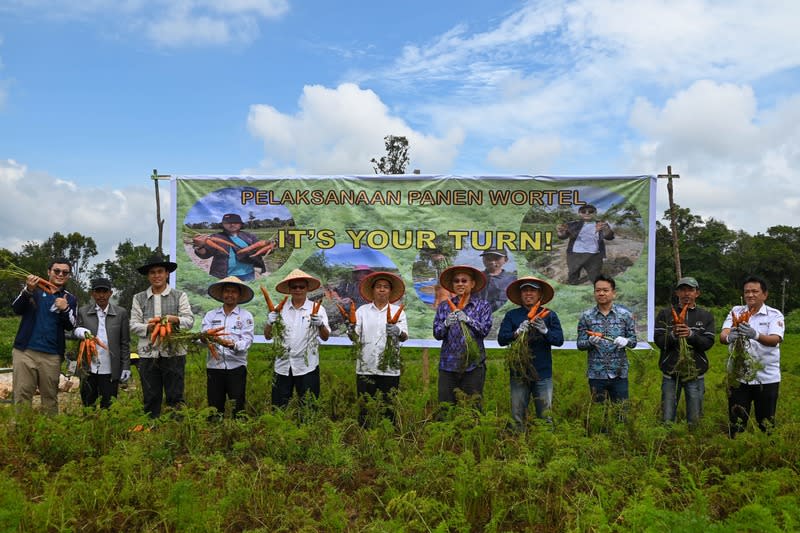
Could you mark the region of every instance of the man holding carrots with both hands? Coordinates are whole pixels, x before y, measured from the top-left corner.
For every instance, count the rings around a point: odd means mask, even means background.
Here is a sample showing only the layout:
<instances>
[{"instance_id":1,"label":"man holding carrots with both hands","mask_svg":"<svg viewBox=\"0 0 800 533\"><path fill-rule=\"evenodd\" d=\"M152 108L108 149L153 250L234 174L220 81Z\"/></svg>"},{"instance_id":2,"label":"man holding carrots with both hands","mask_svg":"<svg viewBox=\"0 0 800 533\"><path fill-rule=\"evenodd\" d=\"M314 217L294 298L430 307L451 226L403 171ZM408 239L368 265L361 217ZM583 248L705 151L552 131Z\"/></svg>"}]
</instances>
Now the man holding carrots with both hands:
<instances>
[{"instance_id":1,"label":"man holding carrots with both hands","mask_svg":"<svg viewBox=\"0 0 800 533\"><path fill-rule=\"evenodd\" d=\"M145 412L153 418L160 417L163 393L168 407L177 408L184 404L184 386L186 355L185 349L172 349L167 345L160 344L154 332L162 326L172 329L181 329L190 330L195 322L187 295L183 292L168 286L169 274L177 269L177 264L164 259L160 254L156 253L142 266L137 269L140 274L147 276L150 286L147 290L136 294L133 299L130 320L131 332L138 337L139 371Z\"/></svg>"},{"instance_id":2,"label":"man holding carrots with both hands","mask_svg":"<svg viewBox=\"0 0 800 533\"><path fill-rule=\"evenodd\" d=\"M490 304L484 300L470 297L474 293L486 287L486 276L480 271L467 265L458 265L444 269L439 278L440 285L447 290L456 295L453 300L447 299L439 304L434 318L433 331L435 339L443 341L440 353L438 388L438 399L440 403L456 404L456 389L461 390L465 395L476 398L479 410L484 386L486 372L484 339L490 331L492 324L492 310Z\"/></svg>"},{"instance_id":3,"label":"man holding carrots with both hands","mask_svg":"<svg viewBox=\"0 0 800 533\"><path fill-rule=\"evenodd\" d=\"M220 419L224 415L226 398L230 398L235 402L232 411L233 418L243 411L245 405L248 351L254 340L254 320L252 314L239 305L251 301L254 296L254 291L235 276L229 276L209 286L208 291L209 296L222 303L221 307L208 311L202 321L201 331L206 333L218 331L224 332L224 336L229 343L218 345L208 342L207 369L207 398L209 406L216 409Z\"/></svg>"},{"instance_id":4,"label":"man holding carrots with both hands","mask_svg":"<svg viewBox=\"0 0 800 533\"><path fill-rule=\"evenodd\" d=\"M704 375L710 366L706 353L713 345L716 337L714 317L710 312L697 306L696 301L700 294L699 284L694 277L683 277L676 283L675 290L679 305L661 310L655 319L654 340L660 351L659 366L663 374L662 381L662 413L664 422L674 422L681 391L685 391L687 422L691 425L698 423L703 414L704 386Z\"/></svg>"},{"instance_id":5,"label":"man holding carrots with both hands","mask_svg":"<svg viewBox=\"0 0 800 533\"><path fill-rule=\"evenodd\" d=\"M554 298L554 290L551 285L536 277L523 277L511 283L506 290L507 299L520 306L505 314L498 333L498 342L502 347L517 342L523 343L524 358L519 368L510 368L511 413L517 430L524 431L530 398L534 398L536 417L552 422L548 413L552 406L553 385L552 374L552 346L561 346L565 341L560 321L555 312L542 306Z\"/></svg>"},{"instance_id":6,"label":"man holding carrots with both hands","mask_svg":"<svg viewBox=\"0 0 800 533\"><path fill-rule=\"evenodd\" d=\"M319 349L319 339L326 341L331 336L326 309L320 305L321 301L315 303L307 298L307 292L317 290L321 285L320 281L299 269L295 269L276 285L277 292L289 295L289 299L280 311L274 310L269 313L263 333L267 339L273 339L273 326L281 317L284 327L282 342L285 350L284 354L275 358L272 394L272 404L281 407L287 406L294 390L302 399L308 392L316 398L320 392Z\"/></svg>"},{"instance_id":7,"label":"man holding carrots with both hands","mask_svg":"<svg viewBox=\"0 0 800 533\"><path fill-rule=\"evenodd\" d=\"M222 218L223 231L212 235L199 235L193 238L193 248L196 255L203 259L212 258L209 274L220 279L229 276L235 276L244 281L249 281L255 279L255 269L259 269L263 275L266 271L264 256L271 252L274 244L266 241L259 241L258 237L250 233L242 231L243 222L239 214L227 213Z\"/></svg>"}]
</instances>

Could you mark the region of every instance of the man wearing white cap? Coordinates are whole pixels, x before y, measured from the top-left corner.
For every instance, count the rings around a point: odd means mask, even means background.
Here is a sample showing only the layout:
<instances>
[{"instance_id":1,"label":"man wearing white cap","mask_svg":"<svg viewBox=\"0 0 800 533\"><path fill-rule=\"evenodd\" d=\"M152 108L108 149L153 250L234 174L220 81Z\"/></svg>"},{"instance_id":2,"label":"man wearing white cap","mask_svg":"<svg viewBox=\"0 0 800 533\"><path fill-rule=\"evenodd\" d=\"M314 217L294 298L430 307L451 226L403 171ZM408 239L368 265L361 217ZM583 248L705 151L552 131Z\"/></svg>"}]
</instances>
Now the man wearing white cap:
<instances>
[{"instance_id":1,"label":"man wearing white cap","mask_svg":"<svg viewBox=\"0 0 800 533\"><path fill-rule=\"evenodd\" d=\"M540 279L533 277L525 277L517 280L509 285L506 292L509 300L520 306L506 313L501 324L498 334L498 343L502 346L508 345L525 333L527 339L529 359L523 369L510 368L511 411L517 430L524 430L530 399L533 395L535 409L537 418L550 420L548 413L552 406L553 385L552 376L552 346L561 346L565 342L559 318L553 310L545 310L542 306L552 300L554 293L552 286ZM530 318L529 313L534 306L537 306L536 317Z\"/></svg>"},{"instance_id":2,"label":"man wearing white cap","mask_svg":"<svg viewBox=\"0 0 800 533\"><path fill-rule=\"evenodd\" d=\"M287 406L294 390L301 399L308 393L318 398L320 391L319 357L318 340L328 341L330 331L326 309L320 305L314 314L315 303L307 298L307 292L317 290L321 285L320 281L299 269L295 269L276 285L276 291L291 296L280 312L285 327L283 337L284 355L275 359L272 393L272 404L281 407ZM263 335L268 339L272 339L273 324L278 320L278 311L271 311L268 316Z\"/></svg>"},{"instance_id":3,"label":"man wearing white cap","mask_svg":"<svg viewBox=\"0 0 800 533\"><path fill-rule=\"evenodd\" d=\"M209 406L215 408L221 417L225 411L226 396L235 402L232 411L234 417L244 410L247 373L247 363L248 351L254 339L254 320L252 314L239 305L251 301L254 295L254 291L235 276L229 276L209 286L207 294L224 305L205 314L200 331L206 332L213 329L221 328L225 339L232 342L233 346L215 345L213 353L210 348L207 358L207 397Z\"/></svg>"}]
</instances>

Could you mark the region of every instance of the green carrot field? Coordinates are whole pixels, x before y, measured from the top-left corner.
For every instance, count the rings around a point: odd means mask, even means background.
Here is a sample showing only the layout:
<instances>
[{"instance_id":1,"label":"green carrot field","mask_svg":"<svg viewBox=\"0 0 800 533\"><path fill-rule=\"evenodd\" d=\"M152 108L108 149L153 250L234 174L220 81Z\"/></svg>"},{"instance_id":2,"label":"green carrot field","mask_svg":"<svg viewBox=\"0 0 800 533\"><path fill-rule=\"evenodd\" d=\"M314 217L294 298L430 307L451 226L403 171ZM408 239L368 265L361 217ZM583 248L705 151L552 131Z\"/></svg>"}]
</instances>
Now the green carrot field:
<instances>
[{"instance_id":1,"label":"green carrot field","mask_svg":"<svg viewBox=\"0 0 800 533\"><path fill-rule=\"evenodd\" d=\"M706 377L705 419L691 433L682 420L671 428L659 422L660 381L655 352L637 351L632 361L631 404L623 423L607 407L591 405L585 375L585 353L563 349L555 354L554 429L534 422L523 436L509 432L509 391L502 350L490 353L483 415L466 405L441 413L436 406L436 350L430 350L430 385L424 384L420 349L406 349L402 389L396 400L397 424L379 419L373 405L370 428L358 426L353 364L345 347L322 350L322 395L316 409L273 410L269 405L271 373L263 344L250 351L247 416L240 421L207 422L204 361L195 356L187 363L187 408L178 416L165 416L154 422L141 415L140 391L133 385L109 411L81 411L77 394L70 394L60 416L50 418L0 405L0 531L73 532L134 531L138 532L439 531L652 531L656 532L800 531L800 396L800 335L789 335L782 347L783 371L776 428L768 435L753 429L731 441L726 434L726 395L722 387L725 350L717 345L711 353L712 369ZM1 319L2 353L8 355L17 320Z\"/></svg>"}]
</instances>

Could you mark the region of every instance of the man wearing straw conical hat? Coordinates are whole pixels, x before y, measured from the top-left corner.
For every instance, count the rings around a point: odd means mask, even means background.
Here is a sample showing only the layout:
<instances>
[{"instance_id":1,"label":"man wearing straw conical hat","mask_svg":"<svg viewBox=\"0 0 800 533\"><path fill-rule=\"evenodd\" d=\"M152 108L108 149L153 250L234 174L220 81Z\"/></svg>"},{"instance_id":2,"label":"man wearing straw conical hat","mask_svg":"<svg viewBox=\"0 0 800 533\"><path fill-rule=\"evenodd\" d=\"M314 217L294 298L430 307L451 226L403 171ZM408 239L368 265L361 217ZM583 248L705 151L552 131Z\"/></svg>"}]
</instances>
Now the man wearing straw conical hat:
<instances>
[{"instance_id":1,"label":"man wearing straw conical hat","mask_svg":"<svg viewBox=\"0 0 800 533\"><path fill-rule=\"evenodd\" d=\"M399 343L408 339L408 327L405 312L396 303L404 296L405 286L400 276L387 272L374 272L362 279L359 288L360 295L367 302L356 310L356 323L353 332L354 339L361 343L361 354L356 364L357 380L357 396L364 394L375 398L382 394L387 397L393 390L399 388L400 376ZM364 425L366 412L362 410L359 421Z\"/></svg>"},{"instance_id":2,"label":"man wearing straw conical hat","mask_svg":"<svg viewBox=\"0 0 800 533\"><path fill-rule=\"evenodd\" d=\"M186 293L169 287L169 275L177 269L177 264L156 253L142 266L137 269L140 274L146 276L150 285L148 289L134 295L131 308L130 323L131 333L138 337L137 351L139 355L138 367L143 395L144 411L153 418L159 418L164 397L169 407L180 408L184 403L186 349L174 349L167 345L152 343L150 337L155 324L151 323L151 319L158 317L167 321L173 329L190 330L195 322Z\"/></svg>"},{"instance_id":3,"label":"man wearing straw conical hat","mask_svg":"<svg viewBox=\"0 0 800 533\"><path fill-rule=\"evenodd\" d=\"M565 342L559 318L554 311L542 307L554 298L554 290L549 283L534 277L523 277L511 283L506 290L507 299L519 306L505 314L498 333L498 343L502 346L511 345L509 352L511 411L517 430L524 430L530 399L533 395L536 418L551 420L548 413L552 405L553 384L552 377L552 346L561 346ZM512 354L518 354L523 357L512 357ZM519 346L514 343L525 343Z\"/></svg>"},{"instance_id":4,"label":"man wearing straw conical hat","mask_svg":"<svg viewBox=\"0 0 800 533\"><path fill-rule=\"evenodd\" d=\"M276 358L274 365L274 376L272 392L272 405L283 407L287 405L295 390L301 399L307 392L318 398L320 390L319 357L318 345L320 340L327 341L330 335L330 331L327 314L324 307L320 306L314 315L314 302L307 298L308 292L316 290L322 285L320 281L299 269L295 269L276 285L277 292L289 295L289 299L280 312L285 327L283 336L284 356ZM263 335L268 339L272 339L273 324L278 320L278 311L269 312Z\"/></svg>"},{"instance_id":5,"label":"man wearing straw conical hat","mask_svg":"<svg viewBox=\"0 0 800 533\"><path fill-rule=\"evenodd\" d=\"M434 337L442 342L440 354L438 389L438 400L443 403L456 403L456 388L468 396L477 397L479 409L486 373L484 339L491 329L492 323L492 312L490 304L484 300L471 297L486 285L486 279L483 273L475 268L464 265L457 265L444 269L439 278L440 285L456 295L454 299L441 302L437 308L433 326Z\"/></svg>"},{"instance_id":6,"label":"man wearing straw conical hat","mask_svg":"<svg viewBox=\"0 0 800 533\"><path fill-rule=\"evenodd\" d=\"M216 409L220 417L224 415L226 398L235 401L232 412L233 417L244 410L247 373L247 363L248 351L254 339L254 320L252 314L239 305L251 301L254 295L254 291L235 276L229 276L209 286L207 294L224 305L206 313L200 330L204 332L218 328L225 333L224 339L232 342L233 346L214 345L213 353L210 348L207 357L207 398L209 406Z\"/></svg>"}]
</instances>

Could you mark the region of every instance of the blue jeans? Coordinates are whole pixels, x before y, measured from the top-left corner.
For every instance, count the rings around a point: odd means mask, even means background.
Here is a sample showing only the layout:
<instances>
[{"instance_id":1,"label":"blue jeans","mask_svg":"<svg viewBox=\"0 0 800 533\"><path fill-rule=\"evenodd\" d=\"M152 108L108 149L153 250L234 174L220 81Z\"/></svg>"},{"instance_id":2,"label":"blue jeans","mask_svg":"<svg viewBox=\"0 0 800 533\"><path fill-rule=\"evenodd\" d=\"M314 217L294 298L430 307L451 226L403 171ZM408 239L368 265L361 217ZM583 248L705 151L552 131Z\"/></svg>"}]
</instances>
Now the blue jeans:
<instances>
[{"instance_id":1,"label":"blue jeans","mask_svg":"<svg viewBox=\"0 0 800 533\"><path fill-rule=\"evenodd\" d=\"M663 421L668 422L674 422L676 419L676 413L682 390L685 390L686 404L686 416L688 424L694 424L698 422L702 416L703 412L704 384L704 377L699 377L693 380L686 381L666 376L662 376L662 393L661 397L662 405Z\"/></svg>"},{"instance_id":2,"label":"blue jeans","mask_svg":"<svg viewBox=\"0 0 800 533\"><path fill-rule=\"evenodd\" d=\"M527 417L529 403L531 396L533 396L535 409L537 418L545 418L546 412L550 410L552 406L553 384L552 378L545 378L530 382L526 382L522 380L516 379L512 376L510 380L511 412L513 418L518 428L523 428Z\"/></svg>"},{"instance_id":3,"label":"blue jeans","mask_svg":"<svg viewBox=\"0 0 800 533\"><path fill-rule=\"evenodd\" d=\"M589 384L592 396L594 402L603 403L607 398L614 402L621 402L628 399L628 378L617 378L595 379L589 378Z\"/></svg>"}]
</instances>

